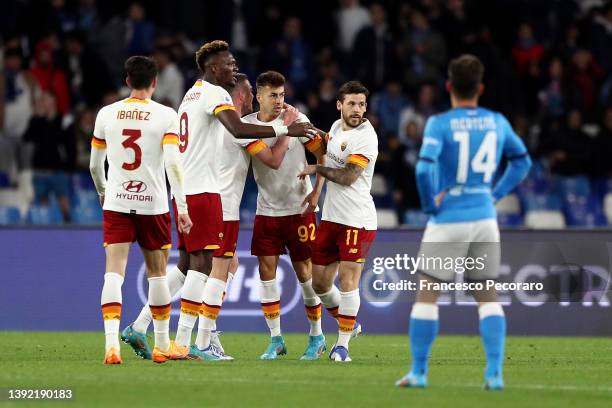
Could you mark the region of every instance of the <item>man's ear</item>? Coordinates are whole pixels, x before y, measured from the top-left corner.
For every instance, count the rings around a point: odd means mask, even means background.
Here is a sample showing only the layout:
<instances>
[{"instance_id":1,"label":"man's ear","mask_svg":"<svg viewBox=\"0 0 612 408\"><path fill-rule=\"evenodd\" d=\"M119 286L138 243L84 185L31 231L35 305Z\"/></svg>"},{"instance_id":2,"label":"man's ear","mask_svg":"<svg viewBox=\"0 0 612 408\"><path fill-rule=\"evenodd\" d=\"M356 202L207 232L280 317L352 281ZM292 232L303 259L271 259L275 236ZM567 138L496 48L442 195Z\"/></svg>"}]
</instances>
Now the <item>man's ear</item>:
<instances>
[{"instance_id":1,"label":"man's ear","mask_svg":"<svg viewBox=\"0 0 612 408\"><path fill-rule=\"evenodd\" d=\"M337 100L336 105L338 111L341 111L342 107L342 105L341 101Z\"/></svg>"},{"instance_id":2,"label":"man's ear","mask_svg":"<svg viewBox=\"0 0 612 408\"><path fill-rule=\"evenodd\" d=\"M479 96L483 94L485 89L485 85L481 83L479 86L478 94Z\"/></svg>"},{"instance_id":3,"label":"man's ear","mask_svg":"<svg viewBox=\"0 0 612 408\"><path fill-rule=\"evenodd\" d=\"M127 86L131 89L132 88L131 86L131 82L129 78L127 77L126 76L125 82Z\"/></svg>"},{"instance_id":4,"label":"man's ear","mask_svg":"<svg viewBox=\"0 0 612 408\"><path fill-rule=\"evenodd\" d=\"M452 87L451 82L448 80L446 80L445 83L445 88L448 93L451 93Z\"/></svg>"}]
</instances>

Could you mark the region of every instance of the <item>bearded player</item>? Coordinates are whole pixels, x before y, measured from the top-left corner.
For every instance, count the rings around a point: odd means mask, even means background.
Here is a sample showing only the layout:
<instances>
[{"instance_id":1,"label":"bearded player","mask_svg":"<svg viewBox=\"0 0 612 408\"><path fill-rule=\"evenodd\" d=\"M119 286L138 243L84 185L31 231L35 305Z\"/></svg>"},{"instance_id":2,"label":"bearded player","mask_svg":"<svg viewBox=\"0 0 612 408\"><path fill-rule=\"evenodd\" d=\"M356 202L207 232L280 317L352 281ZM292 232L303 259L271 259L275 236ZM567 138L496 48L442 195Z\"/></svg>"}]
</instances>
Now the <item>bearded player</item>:
<instances>
[{"instance_id":1,"label":"bearded player","mask_svg":"<svg viewBox=\"0 0 612 408\"><path fill-rule=\"evenodd\" d=\"M356 318L360 305L360 298L358 286L362 270L371 244L376 236L377 222L376 209L370 192L375 163L378 153L378 142L376 133L370 122L364 116L367 106L368 91L360 82L352 81L340 86L337 107L342 117L333 124L327 136L325 165L308 165L300 174L300 178L314 173L327 179L327 191L324 202L322 219L313 247L312 261L313 265L313 288L327 309L334 310L337 306L339 329L338 339L329 356L333 361L349 362L348 346L356 326ZM335 274L339 274L339 290L334 284Z\"/></svg>"},{"instance_id":2,"label":"bearded player","mask_svg":"<svg viewBox=\"0 0 612 408\"><path fill-rule=\"evenodd\" d=\"M170 295L166 279L166 267L171 240L166 174L173 190L178 214L177 227L183 233L188 234L192 226L183 190L183 170L179 159L177 117L176 111L150 100L156 85L157 66L149 57L133 56L124 63L127 74L126 84L132 89L129 98L104 107L97 114L92 145L90 168L92 177L103 208L104 244L106 252L106 270L101 298L106 340L105 364L122 364L118 337L122 300L122 287L131 242L138 241L144 256L149 285L148 297L150 311L154 320L155 346L152 356L154 362L161 363L167 360L185 357L187 351L178 349L169 339ZM105 176L104 159L108 160L108 180Z\"/></svg>"}]
</instances>

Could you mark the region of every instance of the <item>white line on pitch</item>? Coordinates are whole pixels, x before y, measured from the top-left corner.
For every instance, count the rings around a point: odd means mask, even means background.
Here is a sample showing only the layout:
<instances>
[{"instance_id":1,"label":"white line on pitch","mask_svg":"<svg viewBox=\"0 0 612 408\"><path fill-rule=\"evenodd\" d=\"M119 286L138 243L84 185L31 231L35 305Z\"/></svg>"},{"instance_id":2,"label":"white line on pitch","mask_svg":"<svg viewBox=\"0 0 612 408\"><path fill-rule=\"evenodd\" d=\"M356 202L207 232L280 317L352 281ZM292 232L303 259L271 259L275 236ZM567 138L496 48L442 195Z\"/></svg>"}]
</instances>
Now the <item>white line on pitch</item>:
<instances>
[{"instance_id":1,"label":"white line on pitch","mask_svg":"<svg viewBox=\"0 0 612 408\"><path fill-rule=\"evenodd\" d=\"M592 392L612 392L612 386L588 386L566 385L525 384L511 384L505 387L509 390L515 389L528 390L542 390ZM278 379L271 380L276 384L315 385L328 384L327 380L316 381L310 380ZM208 378L206 382L218 382L222 383L229 382L256 383L270 383L270 379L247 379L233 378L229 379L217 378ZM433 386L440 387L471 388L482 388L482 384L471 383L461 384L455 384L437 383ZM370 384L387 385L390 383L378 381L369 381ZM355 383L350 381L341 381L335 380L334 383L340 383L348 385Z\"/></svg>"}]
</instances>

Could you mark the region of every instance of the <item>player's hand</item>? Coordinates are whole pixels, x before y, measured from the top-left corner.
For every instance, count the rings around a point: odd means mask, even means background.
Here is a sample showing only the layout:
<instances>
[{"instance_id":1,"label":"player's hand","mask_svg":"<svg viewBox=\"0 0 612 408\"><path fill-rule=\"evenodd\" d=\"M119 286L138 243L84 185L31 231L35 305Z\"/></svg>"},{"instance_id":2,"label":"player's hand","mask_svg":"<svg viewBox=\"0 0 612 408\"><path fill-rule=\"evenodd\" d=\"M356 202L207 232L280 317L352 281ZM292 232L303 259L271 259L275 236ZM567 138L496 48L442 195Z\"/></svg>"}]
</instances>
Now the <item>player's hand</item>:
<instances>
[{"instance_id":1,"label":"player's hand","mask_svg":"<svg viewBox=\"0 0 612 408\"><path fill-rule=\"evenodd\" d=\"M282 107L286 110L283 113L283 125L288 126L296 121L299 117L299 113L300 113L297 108L296 108L291 105L285 103Z\"/></svg>"},{"instance_id":2,"label":"player's hand","mask_svg":"<svg viewBox=\"0 0 612 408\"><path fill-rule=\"evenodd\" d=\"M301 205L303 206L307 205L306 209L302 212L302 216L304 216L310 213L314 212L318 204L319 196L320 198L320 193L315 190L313 190L307 195Z\"/></svg>"},{"instance_id":3,"label":"player's hand","mask_svg":"<svg viewBox=\"0 0 612 408\"><path fill-rule=\"evenodd\" d=\"M193 225L193 223L190 218L188 214L179 214L178 217L177 223L179 232L183 234L188 235Z\"/></svg>"},{"instance_id":4,"label":"player's hand","mask_svg":"<svg viewBox=\"0 0 612 408\"><path fill-rule=\"evenodd\" d=\"M304 180L306 176L312 175L316 174L316 170L317 166L315 165L307 165L298 175L297 177L301 180ZM301 204L304 205L304 204L305 203Z\"/></svg>"},{"instance_id":5,"label":"player's hand","mask_svg":"<svg viewBox=\"0 0 612 408\"><path fill-rule=\"evenodd\" d=\"M106 195L103 194L99 195L99 198L100 206L103 207L104 203L105 196Z\"/></svg>"},{"instance_id":6,"label":"player's hand","mask_svg":"<svg viewBox=\"0 0 612 408\"><path fill-rule=\"evenodd\" d=\"M288 126L288 131L287 135L291 137L302 137L304 136L309 138L313 138L316 134L316 130L311 123L307 122L294 122Z\"/></svg>"},{"instance_id":7,"label":"player's hand","mask_svg":"<svg viewBox=\"0 0 612 408\"><path fill-rule=\"evenodd\" d=\"M443 190L443 191L436 195L434 199L435 202L437 207L441 207L440 206L446 194L446 190Z\"/></svg>"}]
</instances>

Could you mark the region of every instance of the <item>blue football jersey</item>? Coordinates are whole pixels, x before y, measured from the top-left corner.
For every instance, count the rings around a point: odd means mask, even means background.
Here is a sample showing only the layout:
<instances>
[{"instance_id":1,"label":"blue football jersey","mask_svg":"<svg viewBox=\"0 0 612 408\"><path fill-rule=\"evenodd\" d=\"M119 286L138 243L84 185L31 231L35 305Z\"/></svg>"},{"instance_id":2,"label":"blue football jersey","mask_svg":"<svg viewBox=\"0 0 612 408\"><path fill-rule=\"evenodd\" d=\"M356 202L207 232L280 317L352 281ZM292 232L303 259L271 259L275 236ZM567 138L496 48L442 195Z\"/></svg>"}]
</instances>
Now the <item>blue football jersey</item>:
<instances>
[{"instance_id":1,"label":"blue football jersey","mask_svg":"<svg viewBox=\"0 0 612 408\"><path fill-rule=\"evenodd\" d=\"M430 222L441 223L472 221L497 217L492 194L492 186L502 155L511 160L527 155L527 150L522 140L513 130L507 119L501 113L479 108L455 108L441 114L430 117L426 124L420 155L421 160L434 163L435 167L432 192L436 194L446 190L446 195L438 209L432 217Z\"/></svg>"}]
</instances>

